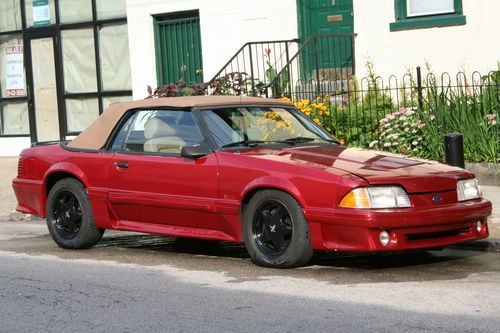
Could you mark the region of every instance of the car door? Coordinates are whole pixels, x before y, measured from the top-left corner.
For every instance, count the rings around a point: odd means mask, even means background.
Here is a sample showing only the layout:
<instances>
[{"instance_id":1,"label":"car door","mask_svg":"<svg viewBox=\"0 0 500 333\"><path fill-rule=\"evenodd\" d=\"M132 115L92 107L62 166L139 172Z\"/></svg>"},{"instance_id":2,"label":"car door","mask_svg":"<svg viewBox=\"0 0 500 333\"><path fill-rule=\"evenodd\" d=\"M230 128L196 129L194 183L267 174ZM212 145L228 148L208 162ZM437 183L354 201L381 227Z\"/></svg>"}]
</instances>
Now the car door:
<instances>
[{"instance_id":1,"label":"car door","mask_svg":"<svg viewBox=\"0 0 500 333\"><path fill-rule=\"evenodd\" d=\"M184 110L138 110L127 116L111 145L111 149L114 153L109 176L109 202L119 225L123 229L183 235L189 235L196 227L198 233L206 232L205 237L209 237L210 233L220 228L216 212L216 202L218 194L217 165L215 154L195 159L180 157L182 146L198 144L204 140L192 112ZM184 227L185 229L176 228L164 229L168 226Z\"/></svg>"}]
</instances>

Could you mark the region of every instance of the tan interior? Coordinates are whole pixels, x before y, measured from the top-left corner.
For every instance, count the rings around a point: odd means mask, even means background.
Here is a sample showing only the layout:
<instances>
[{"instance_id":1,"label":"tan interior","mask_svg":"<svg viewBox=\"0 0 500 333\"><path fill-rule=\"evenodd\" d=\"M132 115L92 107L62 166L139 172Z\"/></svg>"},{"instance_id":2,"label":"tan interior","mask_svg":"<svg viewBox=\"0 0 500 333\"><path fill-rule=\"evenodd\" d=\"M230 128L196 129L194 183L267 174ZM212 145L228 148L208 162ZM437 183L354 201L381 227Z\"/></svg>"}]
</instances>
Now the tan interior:
<instances>
[{"instance_id":1,"label":"tan interior","mask_svg":"<svg viewBox=\"0 0 500 333\"><path fill-rule=\"evenodd\" d=\"M178 137L175 129L166 123L161 120L157 118L151 118L147 120L145 126L144 135L147 140L144 145L144 151L149 152L174 153L180 153L183 147L186 143L182 139Z\"/></svg>"}]
</instances>

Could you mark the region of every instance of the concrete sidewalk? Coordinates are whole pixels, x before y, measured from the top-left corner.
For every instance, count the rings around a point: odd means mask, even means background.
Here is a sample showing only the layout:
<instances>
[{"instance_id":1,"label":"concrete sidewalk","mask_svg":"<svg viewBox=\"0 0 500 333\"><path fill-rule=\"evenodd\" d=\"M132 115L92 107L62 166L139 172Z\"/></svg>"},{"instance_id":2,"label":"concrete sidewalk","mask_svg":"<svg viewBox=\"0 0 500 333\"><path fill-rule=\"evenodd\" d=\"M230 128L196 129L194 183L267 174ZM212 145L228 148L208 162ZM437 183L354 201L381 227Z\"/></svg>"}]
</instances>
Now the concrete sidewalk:
<instances>
[{"instance_id":1,"label":"concrete sidewalk","mask_svg":"<svg viewBox=\"0 0 500 333\"><path fill-rule=\"evenodd\" d=\"M0 217L8 216L15 211L15 208L17 203L11 184L12 179L16 176L17 170L17 165L18 157L0 157ZM482 184L482 187L485 197L493 202L493 212L489 219L490 240L494 241L495 245L500 249L500 186L491 186Z\"/></svg>"}]
</instances>

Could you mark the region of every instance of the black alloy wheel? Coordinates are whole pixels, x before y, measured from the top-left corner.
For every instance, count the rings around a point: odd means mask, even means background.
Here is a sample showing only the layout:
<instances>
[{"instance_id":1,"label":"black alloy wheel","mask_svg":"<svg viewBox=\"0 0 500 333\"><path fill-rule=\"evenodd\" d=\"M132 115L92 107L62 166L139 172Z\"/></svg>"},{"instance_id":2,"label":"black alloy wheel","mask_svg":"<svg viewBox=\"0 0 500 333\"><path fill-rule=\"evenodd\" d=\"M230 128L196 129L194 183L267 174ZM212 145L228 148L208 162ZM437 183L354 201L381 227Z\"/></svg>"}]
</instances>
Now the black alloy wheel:
<instances>
[{"instance_id":1,"label":"black alloy wheel","mask_svg":"<svg viewBox=\"0 0 500 333\"><path fill-rule=\"evenodd\" d=\"M91 203L86 190L82 183L73 178L66 178L57 182L51 189L48 196L46 208L47 224L48 229L53 239L60 247L70 249L81 249L88 248L96 244L102 237L105 229L98 229L94 223L93 214Z\"/></svg>"},{"instance_id":2,"label":"black alloy wheel","mask_svg":"<svg viewBox=\"0 0 500 333\"><path fill-rule=\"evenodd\" d=\"M266 267L283 268L302 266L308 263L313 254L309 233L309 227L299 203L289 194L279 190L267 189L256 192L243 210L243 234L246 248L255 264Z\"/></svg>"},{"instance_id":3,"label":"black alloy wheel","mask_svg":"<svg viewBox=\"0 0 500 333\"><path fill-rule=\"evenodd\" d=\"M82 216L81 207L77 197L71 192L67 190L59 192L55 200L55 204L53 208L51 217L54 221L54 225L63 239L70 239L75 238L80 229L82 222Z\"/></svg>"},{"instance_id":4,"label":"black alloy wheel","mask_svg":"<svg viewBox=\"0 0 500 333\"><path fill-rule=\"evenodd\" d=\"M292 219L288 210L284 205L284 204L278 201L271 200L265 202L258 208L253 220L253 236L260 249L269 256L278 256L284 253L287 249L292 239L293 231L293 224Z\"/></svg>"}]
</instances>

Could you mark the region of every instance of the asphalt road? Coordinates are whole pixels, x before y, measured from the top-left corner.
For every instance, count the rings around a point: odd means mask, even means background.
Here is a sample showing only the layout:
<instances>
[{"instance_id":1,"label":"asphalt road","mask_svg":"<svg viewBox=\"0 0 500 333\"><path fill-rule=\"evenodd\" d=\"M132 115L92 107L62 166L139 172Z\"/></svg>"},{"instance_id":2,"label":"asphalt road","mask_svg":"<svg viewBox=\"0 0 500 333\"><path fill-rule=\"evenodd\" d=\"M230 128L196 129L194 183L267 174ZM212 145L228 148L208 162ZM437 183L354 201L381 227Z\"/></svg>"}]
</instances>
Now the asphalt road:
<instances>
[{"instance_id":1,"label":"asphalt road","mask_svg":"<svg viewBox=\"0 0 500 333\"><path fill-rule=\"evenodd\" d=\"M91 330L99 332L140 332L144 331L181 332L310 332L340 331L399 332L498 332L500 327L500 253L448 249L438 252L384 256L341 256L333 254L316 254L310 266L298 269L282 270L260 268L252 264L243 246L225 243L187 240L119 232L107 232L104 239L93 249L81 251L60 250L51 240L44 225L39 222L14 222L0 221L0 332L86 332Z\"/></svg>"}]
</instances>

